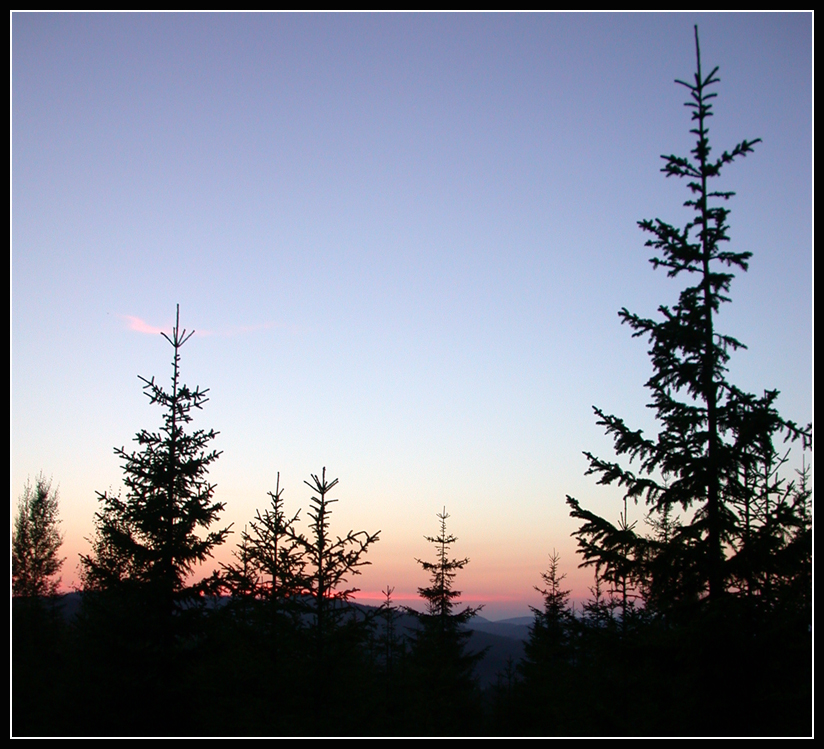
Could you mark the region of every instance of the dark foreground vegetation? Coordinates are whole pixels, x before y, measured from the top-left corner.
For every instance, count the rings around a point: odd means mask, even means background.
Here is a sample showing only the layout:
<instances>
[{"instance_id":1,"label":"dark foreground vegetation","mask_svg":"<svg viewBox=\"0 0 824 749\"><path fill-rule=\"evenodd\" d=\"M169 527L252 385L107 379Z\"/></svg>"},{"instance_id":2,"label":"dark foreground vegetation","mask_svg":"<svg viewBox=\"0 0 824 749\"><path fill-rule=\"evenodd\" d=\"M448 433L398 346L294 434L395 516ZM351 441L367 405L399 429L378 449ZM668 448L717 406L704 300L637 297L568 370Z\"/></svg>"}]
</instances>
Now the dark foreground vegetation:
<instances>
[{"instance_id":1,"label":"dark foreground vegetation","mask_svg":"<svg viewBox=\"0 0 824 749\"><path fill-rule=\"evenodd\" d=\"M294 617L269 602L231 601L186 612L186 630L168 650L148 640L139 610L86 613L84 601L77 618L68 621L46 601L15 600L13 610L13 672L12 733L16 736L135 736L484 735L567 736L590 735L812 735L812 653L809 629L800 615L763 618L756 633L747 612L734 604L715 621L707 617L672 627L638 610L626 624L612 615L607 601L591 601L584 616L573 617L565 606L543 619L528 641L524 660L505 663L492 683L482 688L472 678L477 668L479 634L462 629L469 643L465 653L452 648L454 640L412 630L410 618L397 609L354 609L328 637L324 652L318 649L313 620ZM70 597L65 607L79 603Z\"/></svg>"},{"instance_id":2,"label":"dark foreground vegetation","mask_svg":"<svg viewBox=\"0 0 824 749\"><path fill-rule=\"evenodd\" d=\"M673 307L661 306L657 321L620 311L635 336L649 340L654 374L646 384L660 429L651 438L598 408L595 413L627 466L586 453L600 484L620 486L624 502L613 523L568 497L583 563L594 570L593 594L581 611L573 612L555 553L541 579L542 606L535 613L521 656L501 663L495 679L478 680L493 641L469 630L479 610L460 606L455 577L470 560L453 556L446 510L440 513L433 558L418 560L430 583L419 590L425 609L418 613L393 606L389 587L382 608L354 606L351 583L380 533L332 531L333 478L311 475L308 531L298 530L299 512L287 512L279 476L269 505L243 529L233 563L195 584L195 571L227 537L207 469L220 455L209 448L215 432L189 431L192 412L206 403L205 392L180 385L180 350L190 337L177 323L168 339L174 350L171 391L144 379L146 394L165 411L161 429L136 435L137 451L115 450L124 467L124 494L101 494L90 554L82 559L83 593L62 601L54 596L54 576L59 569L56 498L44 479L23 495L13 538L12 732L19 735L806 735L812 732L812 526L809 469L785 476L791 446L811 450L811 426L800 427L778 415L775 390L751 396L728 381L726 363L741 343L717 329L718 312L730 292L733 270L746 271L751 254L726 249L729 192L712 191L711 183L727 165L751 152L758 141L746 141L711 159L707 125L716 71L702 74L696 29L697 73L687 87L696 145L688 157L664 156L664 173L687 181L692 219L681 229L660 220L639 222L655 253L652 264L691 281ZM645 531L628 520L629 502L647 508Z\"/></svg>"}]
</instances>

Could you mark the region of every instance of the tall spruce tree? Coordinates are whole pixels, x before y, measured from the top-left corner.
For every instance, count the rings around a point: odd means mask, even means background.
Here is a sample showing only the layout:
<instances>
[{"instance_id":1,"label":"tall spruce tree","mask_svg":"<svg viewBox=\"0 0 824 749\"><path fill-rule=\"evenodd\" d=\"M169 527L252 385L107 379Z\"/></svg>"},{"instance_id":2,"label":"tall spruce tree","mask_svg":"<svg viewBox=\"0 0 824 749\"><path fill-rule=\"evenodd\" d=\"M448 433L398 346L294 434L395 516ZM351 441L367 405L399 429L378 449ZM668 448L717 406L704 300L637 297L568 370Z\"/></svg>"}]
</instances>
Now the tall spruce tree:
<instances>
[{"instance_id":1,"label":"tall spruce tree","mask_svg":"<svg viewBox=\"0 0 824 749\"><path fill-rule=\"evenodd\" d=\"M718 332L717 319L721 304L727 301L734 270L747 271L751 252L724 249L729 240L726 203L734 193L712 189L711 184L727 165L751 152L760 139L745 140L716 158L711 156L708 121L712 114L710 87L719 81L716 67L707 75L702 70L697 26L695 30L696 72L692 82L675 81L687 88L696 142L689 156L663 155L665 176L686 179L690 197L684 204L694 215L681 229L660 219L639 221L639 227L652 237L645 244L656 251L650 262L673 278L684 274L695 283L682 290L675 306L659 306L659 319L643 318L622 308L619 315L637 337L648 338L654 372L646 384L660 429L655 437L630 428L622 419L594 407L599 423L614 440L615 452L636 464L634 471L586 452L590 473L599 476L599 483L620 485L632 500L644 500L657 515L680 509L688 515L683 524L668 536L666 545L651 546L631 529L614 526L581 508L575 499L568 498L573 515L588 521L576 532L587 560L610 570L630 569L641 586L650 573L651 551L661 550L679 570L678 582L697 599L716 605L730 589L731 579L728 558L734 551L741 531L740 502L748 490L744 478L755 462L754 444L762 447L779 435L792 439L809 436L811 432L781 418L774 406L775 393L756 398L741 391L727 380L727 366L731 353L745 346L733 337Z\"/></svg>"},{"instance_id":2,"label":"tall spruce tree","mask_svg":"<svg viewBox=\"0 0 824 749\"><path fill-rule=\"evenodd\" d=\"M179 305L171 336L161 333L174 349L171 390L165 390L152 379L140 378L151 404L159 404L164 410L163 424L158 431L141 430L135 437L140 449L131 453L116 447L115 454L123 460L125 494L100 493L101 510L96 514L96 529L91 554L81 557L84 586L91 591L113 592L127 590L141 598L141 610L148 613L167 644L174 638L174 616L199 595L200 585L191 583L190 576L198 565L210 557L214 548L225 541L229 529L211 530L224 507L223 503L213 501L215 487L207 481L208 468L221 454L209 448L217 433L213 430L187 430L193 411L205 405L207 390L192 390L180 382L180 349L195 334L179 327Z\"/></svg>"}]
</instances>

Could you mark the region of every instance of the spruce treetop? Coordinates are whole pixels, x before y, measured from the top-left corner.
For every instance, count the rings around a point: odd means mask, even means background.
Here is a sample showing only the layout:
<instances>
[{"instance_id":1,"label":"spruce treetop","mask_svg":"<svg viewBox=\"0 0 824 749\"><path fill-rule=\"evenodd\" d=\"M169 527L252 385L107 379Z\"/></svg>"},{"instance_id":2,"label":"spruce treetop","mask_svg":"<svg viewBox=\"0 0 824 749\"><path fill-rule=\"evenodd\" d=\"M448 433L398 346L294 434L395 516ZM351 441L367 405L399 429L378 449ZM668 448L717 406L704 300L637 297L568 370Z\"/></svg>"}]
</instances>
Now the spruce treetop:
<instances>
[{"instance_id":1,"label":"spruce treetop","mask_svg":"<svg viewBox=\"0 0 824 749\"><path fill-rule=\"evenodd\" d=\"M444 508L443 512L437 514L440 524L440 534L434 537L425 536L425 539L435 545L437 562L429 562L416 559L423 569L431 574L431 586L418 588L419 595L426 600L428 613L435 616L446 617L450 616L456 599L461 595L460 591L454 590L452 586L458 570L463 569L469 562L469 558L459 559L449 559L450 548L457 540L455 536L446 532L446 520L450 517Z\"/></svg>"}]
</instances>

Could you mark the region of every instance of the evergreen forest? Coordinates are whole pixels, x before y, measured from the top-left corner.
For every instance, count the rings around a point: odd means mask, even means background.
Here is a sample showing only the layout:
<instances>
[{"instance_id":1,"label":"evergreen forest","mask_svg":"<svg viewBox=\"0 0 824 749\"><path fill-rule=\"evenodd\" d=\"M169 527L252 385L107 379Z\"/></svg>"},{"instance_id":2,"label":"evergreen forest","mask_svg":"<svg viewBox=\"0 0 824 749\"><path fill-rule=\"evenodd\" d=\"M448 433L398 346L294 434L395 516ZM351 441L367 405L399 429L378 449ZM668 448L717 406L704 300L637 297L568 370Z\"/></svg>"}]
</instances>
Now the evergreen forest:
<instances>
[{"instance_id":1,"label":"evergreen forest","mask_svg":"<svg viewBox=\"0 0 824 749\"><path fill-rule=\"evenodd\" d=\"M335 521L337 477L323 466L309 477L273 476L268 498L241 529L223 524L224 504L208 473L221 454L212 447L216 432L192 427L193 416L208 404L208 391L184 385L185 348L193 338L177 319L165 342L172 350L171 381L140 378L159 424L136 433L132 450L114 449L123 471L122 488L99 493L89 553L81 558L81 591L57 595L60 544L57 493L42 475L21 497L12 529L11 733L15 736L803 736L812 735L812 425L799 425L778 413L778 391L746 392L730 380L728 363L745 344L719 329L719 313L754 258L730 244L728 217L733 194L719 184L724 173L758 152L759 138L741 141L718 154L708 136L719 69L703 66L695 28L695 74L676 83L684 90L694 147L687 155L662 155L662 174L683 184L691 219L682 226L651 218L637 222L653 269L680 283L677 302L661 305L652 319L622 308L618 313L629 334L646 343L653 374L645 384L657 431L650 435L597 406L594 420L613 442L614 456L585 452L594 484L617 488L622 500L608 518L592 512L587 498L565 497L577 527L578 559L563 559L552 550L546 569L534 571L542 603L521 635L513 635L510 654L494 662L495 640L478 624L482 608L461 605L460 573L468 565L446 508L432 508L432 532L420 544L420 610L397 606L387 586L383 606L357 604L357 577L381 538L379 529L343 531ZM565 585L565 564L590 568L593 582L586 604L574 608ZM208 575L202 571L219 545L234 545L232 560Z\"/></svg>"}]
</instances>

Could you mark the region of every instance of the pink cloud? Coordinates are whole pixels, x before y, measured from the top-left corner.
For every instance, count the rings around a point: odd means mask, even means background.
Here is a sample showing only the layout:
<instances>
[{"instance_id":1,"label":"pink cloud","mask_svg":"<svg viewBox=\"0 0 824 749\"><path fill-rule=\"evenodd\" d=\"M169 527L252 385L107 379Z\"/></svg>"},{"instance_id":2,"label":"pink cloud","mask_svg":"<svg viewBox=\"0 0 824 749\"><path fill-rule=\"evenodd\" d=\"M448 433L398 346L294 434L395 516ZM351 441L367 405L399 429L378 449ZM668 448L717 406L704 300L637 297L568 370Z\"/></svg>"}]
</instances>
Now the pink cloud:
<instances>
[{"instance_id":1,"label":"pink cloud","mask_svg":"<svg viewBox=\"0 0 824 749\"><path fill-rule=\"evenodd\" d=\"M289 329L287 325L270 321L265 323L255 325L235 326L231 326L216 330L207 330L197 329L198 336L210 336L233 337L240 335L250 334L259 331L275 328L282 328ZM130 315L120 315L127 323L128 329L136 332L156 335L162 332L169 334L171 333L171 326L164 329L153 326L138 317Z\"/></svg>"},{"instance_id":2,"label":"pink cloud","mask_svg":"<svg viewBox=\"0 0 824 749\"><path fill-rule=\"evenodd\" d=\"M147 323L138 317L129 315L121 315L127 322L129 329L137 332L149 334L158 334L164 331L160 328L155 327Z\"/></svg>"}]
</instances>

